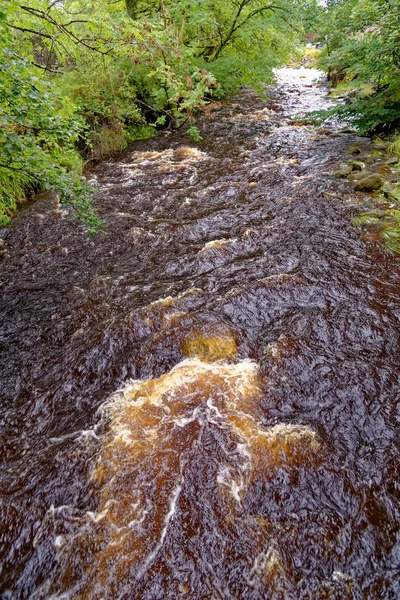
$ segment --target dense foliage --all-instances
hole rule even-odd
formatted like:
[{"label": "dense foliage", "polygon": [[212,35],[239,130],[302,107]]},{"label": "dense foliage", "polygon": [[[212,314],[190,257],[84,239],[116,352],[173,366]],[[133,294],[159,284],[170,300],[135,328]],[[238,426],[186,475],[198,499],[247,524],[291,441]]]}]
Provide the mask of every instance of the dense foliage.
[{"label": "dense foliage", "polygon": [[6,12],[0,11],[0,18],[0,115],[0,224],[6,224],[9,219],[9,211],[14,208],[17,201],[25,196],[26,192],[44,188],[51,189],[58,193],[61,201],[67,203],[73,202],[77,213],[90,227],[96,227],[99,223],[91,208],[88,196],[90,188],[79,174],[81,167],[81,160],[75,149],[75,145],[85,126],[68,101],[60,96],[52,85],[33,74],[30,63],[16,52],[15,45],[6,22]]},{"label": "dense foliage", "polygon": [[345,116],[350,116],[361,132],[386,131],[392,130],[400,125],[400,5],[398,0],[342,0],[331,4],[327,9],[319,8],[319,14],[315,16],[313,24],[325,46],[325,57],[322,63],[329,71],[334,84],[339,83],[339,92],[347,94],[348,103],[336,111]]},{"label": "dense foliage", "polygon": [[[288,57],[299,34],[298,15],[305,8],[300,0],[125,0],[27,0],[23,3],[12,0],[0,0],[0,137],[0,223],[5,224],[17,201],[30,192],[40,189],[52,189],[58,193],[61,201],[72,203],[78,215],[92,227],[97,225],[89,200],[90,191],[81,175],[84,160],[101,158],[124,148],[130,141],[151,136],[159,126],[178,127],[193,119],[194,112],[211,101],[246,84],[260,90],[265,82],[272,79],[272,69]],[[196,127],[188,129],[196,136]]]}]

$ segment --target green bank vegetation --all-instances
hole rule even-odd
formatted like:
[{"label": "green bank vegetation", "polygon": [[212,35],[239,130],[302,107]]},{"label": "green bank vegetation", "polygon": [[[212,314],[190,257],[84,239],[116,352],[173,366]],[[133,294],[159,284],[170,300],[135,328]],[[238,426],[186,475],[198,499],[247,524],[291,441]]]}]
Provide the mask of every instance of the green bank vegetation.
[{"label": "green bank vegetation", "polygon": [[201,139],[192,119],[197,110],[246,84],[260,90],[266,82],[272,80],[272,69],[289,57],[302,31],[300,24],[307,2],[299,0],[97,0],[0,0],[0,225],[6,225],[18,202],[37,190],[50,189],[58,194],[61,202],[73,206],[75,214],[94,231],[100,224],[90,204],[91,189],[81,175],[85,161],[100,159],[124,148],[132,141],[152,136],[158,127],[178,128],[186,123],[195,139]]},{"label": "green bank vegetation", "polygon": [[309,13],[310,29],[317,34],[316,40],[323,44],[318,64],[327,71],[332,85],[332,94],[343,102],[329,110],[310,116],[318,121],[335,116],[348,119],[359,133],[377,136],[377,156],[371,158],[389,162],[387,168],[382,162],[388,181],[375,193],[376,209],[353,218],[354,225],[377,233],[389,251],[400,254],[400,177],[399,166],[394,157],[390,162],[385,150],[379,150],[383,137],[392,141],[388,149],[389,155],[400,156],[400,5],[398,0],[329,0],[326,6],[319,6],[316,11]]},{"label": "green bank vegetation", "polygon": [[344,96],[346,103],[332,110],[337,114],[349,118],[361,133],[372,133],[392,132],[400,127],[400,5],[398,0],[331,0],[326,7],[319,6],[317,10],[309,15],[310,28],[317,34],[317,40],[324,44],[319,63],[328,73],[337,95]]}]

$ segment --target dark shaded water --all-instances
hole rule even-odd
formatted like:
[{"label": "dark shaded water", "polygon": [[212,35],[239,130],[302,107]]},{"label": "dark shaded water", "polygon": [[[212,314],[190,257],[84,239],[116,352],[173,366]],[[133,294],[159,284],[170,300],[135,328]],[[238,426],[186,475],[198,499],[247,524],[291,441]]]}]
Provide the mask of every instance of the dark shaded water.
[{"label": "dark shaded water", "polygon": [[400,343],[399,262],[353,228],[350,217],[369,199],[354,196],[348,184],[329,175],[356,141],[366,153],[371,142],[331,131],[293,125],[289,115],[327,103],[325,88],[311,87],[308,72],[284,72],[285,85],[273,92],[267,104],[246,90],[229,105],[199,120],[204,141],[195,149],[186,135],[165,133],[138,146],[119,160],[101,164],[90,173],[100,189],[95,202],[108,227],[108,236],[87,237],[79,226],[44,198],[21,212],[3,235],[1,343],[4,349],[2,368],[1,579],[2,598],[168,599],[394,599],[400,597],[399,483]]}]

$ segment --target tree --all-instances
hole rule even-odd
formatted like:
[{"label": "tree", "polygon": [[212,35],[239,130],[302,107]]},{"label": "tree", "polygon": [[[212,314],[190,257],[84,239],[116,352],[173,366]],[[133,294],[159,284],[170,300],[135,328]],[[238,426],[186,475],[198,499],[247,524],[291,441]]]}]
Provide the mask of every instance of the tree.
[{"label": "tree", "polygon": [[9,219],[10,210],[14,209],[17,200],[23,198],[26,192],[44,188],[51,189],[59,194],[61,202],[73,204],[76,214],[85,220],[90,228],[100,224],[90,205],[89,196],[90,188],[79,174],[80,160],[75,150],[74,145],[84,129],[82,121],[74,115],[73,107],[63,100],[50,83],[45,82],[32,74],[29,61],[24,59],[17,53],[11,32],[6,9],[15,10],[15,2],[3,2],[0,12],[0,206],[0,224],[6,224]]},{"label": "tree", "polygon": [[356,93],[355,103],[341,109],[342,113],[351,115],[362,131],[370,131],[397,127],[400,123],[400,8],[398,0],[347,0],[327,11],[323,24],[325,28],[336,31],[329,37],[328,56],[324,64],[332,69],[340,69],[343,74],[344,85]]}]

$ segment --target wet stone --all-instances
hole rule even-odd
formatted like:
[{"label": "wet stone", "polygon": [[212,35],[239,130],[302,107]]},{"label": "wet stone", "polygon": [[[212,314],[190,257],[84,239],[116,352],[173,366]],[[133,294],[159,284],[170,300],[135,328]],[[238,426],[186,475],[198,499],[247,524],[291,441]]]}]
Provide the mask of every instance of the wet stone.
[{"label": "wet stone", "polygon": [[359,191],[370,192],[375,191],[381,188],[384,182],[380,175],[376,174],[372,174],[358,181],[358,182],[354,187],[355,191]]},{"label": "wet stone", "polygon": [[358,181],[363,180],[373,175],[374,175],[374,173],[370,171],[353,171],[349,176],[349,180],[354,181]]},{"label": "wet stone", "polygon": [[348,149],[348,153],[352,155],[357,155],[361,154],[361,151],[359,147],[358,146],[354,146]]},{"label": "wet stone", "polygon": [[352,169],[352,171],[361,171],[365,168],[365,164],[363,162],[354,160],[350,162],[350,165]]},{"label": "wet stone", "polygon": [[341,165],[341,168],[337,171],[335,173],[336,177],[342,178],[347,177],[347,176],[353,172],[352,166],[348,165]]}]

